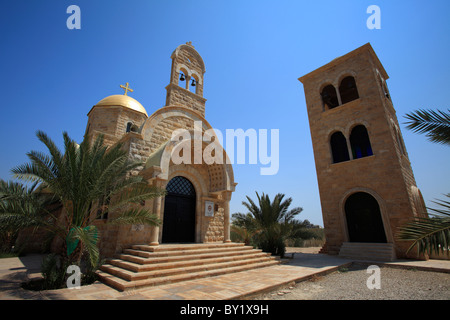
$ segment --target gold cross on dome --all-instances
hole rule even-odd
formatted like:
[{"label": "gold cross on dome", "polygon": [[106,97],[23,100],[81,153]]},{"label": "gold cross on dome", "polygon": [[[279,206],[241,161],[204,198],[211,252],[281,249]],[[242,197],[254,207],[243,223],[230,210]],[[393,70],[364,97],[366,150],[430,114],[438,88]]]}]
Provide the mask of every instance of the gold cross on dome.
[{"label": "gold cross on dome", "polygon": [[129,84],[128,81],[124,87],[124,85],[120,85],[121,88],[125,90],[124,96],[125,94],[127,97],[127,93],[128,91],[133,92],[133,89],[129,88]]}]

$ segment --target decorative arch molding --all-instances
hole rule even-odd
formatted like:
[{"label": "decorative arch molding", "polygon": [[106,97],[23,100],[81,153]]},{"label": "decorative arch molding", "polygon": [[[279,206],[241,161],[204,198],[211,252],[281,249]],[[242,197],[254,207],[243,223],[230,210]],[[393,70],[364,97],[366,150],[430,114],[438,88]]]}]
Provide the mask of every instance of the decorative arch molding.
[{"label": "decorative arch molding", "polygon": [[[187,170],[194,170],[195,166],[202,165],[207,168],[209,183],[209,187],[205,187],[205,193],[228,191],[234,191],[235,186],[233,169],[225,150],[217,140],[207,143],[200,137],[196,137],[191,131],[191,139],[180,142],[178,141],[168,141],[149,157],[146,168],[155,166],[159,167],[160,171],[157,176],[160,180],[169,180],[172,167],[181,166],[185,168],[192,168]],[[193,149],[196,143],[196,141],[202,144],[202,164],[195,164],[194,159],[191,154],[192,165],[188,164],[174,164],[172,161],[172,155],[174,151],[176,151],[175,147],[179,148],[183,148],[184,145],[188,145],[190,151]],[[223,164],[212,163],[212,164],[203,163],[203,152],[206,146],[210,146],[213,145],[215,150],[222,152],[223,158]]]},{"label": "decorative arch molding", "polygon": [[195,50],[193,46],[188,44],[182,44],[177,47],[172,54],[171,57],[173,59],[178,56],[179,52],[182,50],[183,50],[187,51],[190,55],[194,56],[196,61],[198,62],[203,73],[205,73],[205,65],[203,60],[199,53]]},{"label": "decorative arch molding", "polygon": [[201,114],[194,111],[194,110],[179,106],[166,106],[154,112],[144,123],[141,128],[141,132],[145,140],[149,141],[151,138],[155,129],[160,121],[172,117],[183,117],[189,119],[193,121],[201,121],[203,129],[204,130],[212,129],[212,127],[209,123]]},{"label": "decorative arch molding", "polygon": [[317,92],[321,93],[323,89],[329,85],[331,85],[335,87],[336,90],[336,86],[333,80],[329,78],[326,78],[326,79],[319,83],[319,85],[317,87],[316,92]]},{"label": "decorative arch molding", "polygon": [[342,231],[345,238],[344,241],[349,243],[349,235],[346,215],[345,208],[345,204],[348,198],[352,195],[356,193],[361,192],[366,193],[374,197],[378,203],[380,210],[381,216],[386,237],[387,243],[394,243],[394,240],[390,225],[389,216],[386,203],[380,195],[372,189],[364,187],[356,187],[346,191],[343,195],[339,203],[339,213],[341,224]]},{"label": "decorative arch molding", "polygon": [[354,128],[359,125],[363,125],[366,129],[370,138],[371,133],[371,129],[369,124],[366,120],[360,119],[355,119],[353,120],[348,122],[343,133],[349,140],[352,131],[353,129]]},{"label": "decorative arch molding", "polygon": [[338,88],[339,87],[343,79],[350,76],[354,78],[356,83],[357,81],[358,83],[358,75],[355,71],[351,69],[347,69],[339,73],[335,80],[335,84]]},{"label": "decorative arch molding", "polygon": [[346,133],[346,129],[344,127],[338,126],[334,126],[334,127],[329,130],[328,129],[327,137],[327,141],[329,141],[331,137],[334,133],[339,132],[343,133],[346,138],[348,138],[347,134]]},{"label": "decorative arch molding", "polygon": [[357,83],[358,79],[358,75],[354,70],[348,69],[339,73],[337,77],[333,79],[331,78],[326,78],[322,81],[321,81],[317,87],[316,92],[320,92],[328,85],[333,85],[338,91],[339,86],[343,79],[347,77],[348,76],[352,76],[355,80]]}]

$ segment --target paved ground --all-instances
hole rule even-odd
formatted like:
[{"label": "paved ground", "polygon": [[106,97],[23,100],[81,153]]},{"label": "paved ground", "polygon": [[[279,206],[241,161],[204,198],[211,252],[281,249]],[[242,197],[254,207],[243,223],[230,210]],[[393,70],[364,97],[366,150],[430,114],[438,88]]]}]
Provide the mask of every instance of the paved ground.
[{"label": "paved ground", "polygon": [[315,300],[324,301],[336,300],[357,301],[390,300],[406,300],[437,301],[441,300],[446,301],[450,301],[450,273],[422,271],[415,269],[406,269],[394,268],[383,266],[378,267],[377,271],[379,276],[377,281],[373,276],[372,271],[367,272],[368,265],[355,263],[347,268],[342,268],[338,271],[326,276],[318,276],[306,281],[299,282],[256,297],[253,300],[306,300],[310,301]]},{"label": "paved ground", "polygon": [[[247,299],[284,287],[297,282],[329,273],[350,265],[352,261],[334,256],[318,254],[318,248],[310,248],[302,249],[297,248],[288,250],[288,252],[296,251],[293,258],[285,264],[215,277],[194,280],[124,292],[120,292],[110,287],[98,282],[88,286],[84,286],[79,289],[68,289],[52,290],[44,292],[34,292],[22,289],[19,285],[28,279],[38,276],[42,255],[28,255],[24,257],[0,259],[0,300],[130,300],[218,300]],[[436,270],[450,273],[450,261],[436,260],[426,261],[398,261],[388,264],[392,265],[413,267],[419,270]]]}]

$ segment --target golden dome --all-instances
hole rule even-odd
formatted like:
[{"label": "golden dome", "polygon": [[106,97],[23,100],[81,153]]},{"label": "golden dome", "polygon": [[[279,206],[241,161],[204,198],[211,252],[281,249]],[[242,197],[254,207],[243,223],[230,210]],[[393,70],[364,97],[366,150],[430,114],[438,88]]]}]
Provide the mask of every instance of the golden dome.
[{"label": "golden dome", "polygon": [[99,101],[95,106],[122,106],[136,111],[145,114],[148,118],[148,115],[145,109],[138,101],[131,97],[127,95],[111,95]]}]

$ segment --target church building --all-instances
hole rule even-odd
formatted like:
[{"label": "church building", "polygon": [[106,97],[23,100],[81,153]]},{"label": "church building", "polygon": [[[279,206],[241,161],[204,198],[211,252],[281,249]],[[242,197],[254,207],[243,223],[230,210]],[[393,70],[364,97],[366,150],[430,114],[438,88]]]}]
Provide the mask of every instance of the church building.
[{"label": "church building", "polygon": [[[171,141],[173,131],[180,129],[187,129],[193,139],[191,160],[195,155],[194,146],[200,146],[202,152],[207,145],[203,139],[195,136],[194,128],[204,132],[213,129],[205,118],[205,108],[206,100],[203,96],[205,66],[202,58],[189,41],[177,47],[171,56],[172,62],[169,83],[166,87],[166,105],[149,115],[141,103],[129,96],[130,89],[128,83],[122,87],[126,92],[122,95],[113,95],[106,97],[93,106],[89,112],[85,136],[94,137],[103,133],[106,145],[112,145],[119,142],[128,150],[130,159],[144,163],[135,174],[141,174],[150,185],[166,189],[168,195],[141,203],[161,218],[162,224],[159,228],[141,225],[119,226],[107,224],[108,216],[95,222],[101,235],[99,245],[102,256],[110,256],[131,245],[142,243],[156,246],[165,243],[197,243],[230,242],[230,215],[229,202],[236,185],[231,164],[217,163],[207,164],[203,161],[194,161],[190,164],[174,162],[171,155],[178,141]],[[223,159],[228,159],[222,145],[214,150],[221,150]]]}]

